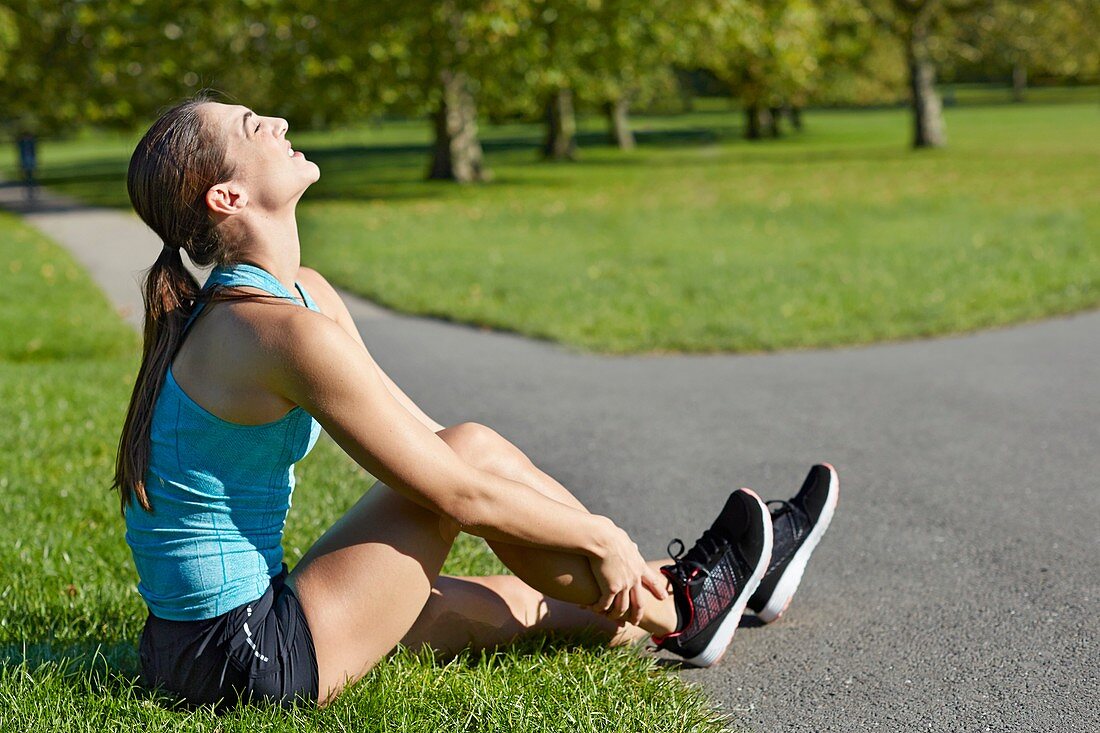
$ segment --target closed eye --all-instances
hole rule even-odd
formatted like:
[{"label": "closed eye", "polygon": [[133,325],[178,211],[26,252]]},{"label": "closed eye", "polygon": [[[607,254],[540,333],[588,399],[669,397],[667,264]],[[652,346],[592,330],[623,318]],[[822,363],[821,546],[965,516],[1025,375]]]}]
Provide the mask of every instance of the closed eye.
[{"label": "closed eye", "polygon": [[257,123],[256,127],[254,131],[258,133],[260,129],[261,125],[261,123]]}]

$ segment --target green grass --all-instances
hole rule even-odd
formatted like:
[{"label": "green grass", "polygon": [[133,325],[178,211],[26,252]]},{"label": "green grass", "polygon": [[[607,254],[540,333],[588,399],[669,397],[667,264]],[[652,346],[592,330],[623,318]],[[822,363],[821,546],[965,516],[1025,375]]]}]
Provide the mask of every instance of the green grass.
[{"label": "green grass", "polygon": [[[740,114],[712,102],[693,114],[639,118],[641,147],[628,155],[603,145],[600,119],[584,119],[580,162],[547,166],[534,161],[538,127],[514,125],[485,129],[487,156],[497,180],[471,188],[423,181],[428,127],[418,122],[290,136],[322,169],[322,178],[301,203],[303,259],[342,286],[399,310],[481,324],[603,352],[750,351],[832,346],[963,332],[1092,308],[1100,304],[1100,201],[1095,192],[1100,166],[1100,106],[1078,103],[955,107],[946,114],[951,145],[942,151],[908,151],[909,121],[905,110],[807,112],[805,133],[753,145],[740,139]],[[93,202],[126,206],[119,181],[132,138],[99,136],[56,146],[47,181]]]},{"label": "green grass", "polygon": [[[114,495],[108,489],[116,443],[137,364],[139,338],[113,314],[105,299],[67,255],[10,215],[0,213],[0,258],[5,272],[0,304],[0,490],[5,509],[0,515],[0,694],[0,730],[7,731],[143,729],[181,731],[307,730],[418,731],[514,730],[519,731],[720,731],[727,722],[697,690],[633,650],[608,650],[579,639],[534,640],[497,654],[468,654],[448,664],[403,652],[386,661],[324,710],[244,708],[220,718],[207,709],[189,712],[172,709],[168,699],[137,686],[136,644],[145,616]],[[311,542],[370,485],[371,479],[330,441],[324,439],[299,467],[299,482],[284,541],[288,563],[294,565]],[[501,570],[482,542],[463,535],[448,561],[446,571],[473,575]]]}]

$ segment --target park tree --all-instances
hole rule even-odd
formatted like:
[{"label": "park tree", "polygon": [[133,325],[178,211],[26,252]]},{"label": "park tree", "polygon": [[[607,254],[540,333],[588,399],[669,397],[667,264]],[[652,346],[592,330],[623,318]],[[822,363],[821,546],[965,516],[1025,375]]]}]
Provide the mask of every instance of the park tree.
[{"label": "park tree", "polygon": [[675,57],[677,4],[669,0],[537,0],[516,3],[518,31],[500,51],[507,62],[486,96],[497,117],[530,116],[532,110],[540,110],[546,125],[541,153],[546,160],[557,161],[574,159],[577,147],[576,107],[582,103],[603,109],[608,118],[610,138],[621,148],[633,147],[633,137],[627,115],[632,104],[645,104],[675,88],[671,66]]},{"label": "park tree", "polygon": [[318,3],[313,0],[246,0],[233,27],[232,56],[251,68],[245,76],[248,84],[248,104],[260,105],[296,123],[315,128],[361,119],[378,110],[382,102],[371,82],[373,63],[366,49],[374,38],[378,19],[367,5],[360,9],[341,2]]},{"label": "park tree", "polygon": [[987,11],[992,0],[861,0],[879,27],[899,40],[906,60],[913,132],[912,142],[913,148],[936,148],[946,144],[946,127],[943,116],[942,101],[935,87],[938,65],[944,63],[951,53],[964,26]]},{"label": "park tree", "polygon": [[1009,3],[996,3],[961,27],[958,41],[959,53],[965,63],[991,76],[1008,75],[1011,80],[1013,101],[1023,101],[1029,75],[1035,74],[1054,79],[1092,81],[1100,76],[1100,4],[1091,0],[1019,0]]},{"label": "park tree", "polygon": [[733,95],[742,101],[746,119],[746,138],[753,139],[778,136],[781,111],[785,108],[801,108],[819,73],[818,58],[822,51],[823,27],[819,6],[810,0],[777,0],[766,2],[750,2],[746,0],[703,0],[693,4],[693,16],[690,23],[692,64],[709,70],[726,84]]},{"label": "park tree", "polygon": [[[249,21],[244,3],[223,3],[208,8],[171,0],[153,3],[134,3],[121,0],[102,0],[97,3],[14,0],[8,5],[17,19],[18,40],[11,54],[11,64],[0,83],[7,113],[33,122],[39,132],[52,133],[87,124],[128,127],[148,118],[160,108],[194,92],[202,86],[214,86],[264,101],[264,65],[244,62],[258,33],[255,21]],[[264,16],[263,9],[255,8],[256,16]]]},{"label": "park tree", "polygon": [[122,0],[101,0],[102,22],[93,30],[99,41],[94,66],[97,78],[112,98],[129,103],[144,116],[173,101],[205,88],[221,93],[225,101],[243,104],[269,114],[288,117],[296,124],[322,125],[350,118],[363,110],[366,102],[355,92],[354,66],[334,30],[354,34],[358,29],[354,18],[342,22],[331,14],[319,16],[306,10],[315,5],[320,13],[331,12],[331,4],[310,4],[300,0],[237,0],[208,7],[175,0],[136,4]]},{"label": "park tree", "polygon": [[17,46],[19,35],[16,15],[5,4],[0,4],[0,75],[5,74],[10,53]]},{"label": "park tree", "polygon": [[783,2],[765,2],[763,54],[749,65],[755,69],[754,81],[746,91],[746,100],[750,102],[754,112],[749,117],[759,123],[769,136],[775,137],[780,134],[780,113],[787,110],[795,127],[801,128],[800,110],[806,105],[807,97],[820,75],[819,57],[823,52],[824,41],[821,5],[813,0],[787,0]]},{"label": "park tree", "polygon": [[508,58],[504,50],[513,47],[527,9],[521,0],[415,0],[399,4],[375,4],[369,11],[373,25],[366,39],[354,39],[366,52],[358,61],[368,70],[365,83],[370,95],[386,109],[430,117],[434,135],[432,158],[428,173],[430,178],[469,182],[484,180],[488,175],[478,134],[478,95],[485,86],[503,93],[499,78],[507,75]]},{"label": "park tree", "polygon": [[896,37],[882,32],[860,0],[831,0],[822,16],[823,24],[821,53],[818,62],[821,72],[808,93],[814,103],[830,105],[864,105],[901,102],[908,74]]},{"label": "park tree", "polygon": [[532,0],[526,3],[519,19],[520,31],[506,55],[515,62],[515,73],[509,86],[513,96],[509,107],[542,108],[546,125],[542,153],[544,158],[553,161],[574,159],[576,151],[576,87],[582,76],[585,62],[592,58],[600,33],[600,21],[588,0]]},{"label": "park tree", "polygon": [[676,86],[672,66],[681,50],[677,18],[679,3],[668,0],[602,0],[590,6],[595,22],[588,27],[593,35],[574,81],[582,96],[601,108],[606,116],[610,141],[620,149],[634,148],[634,136],[629,124],[629,112],[632,106],[650,104],[660,96],[672,93]]},{"label": "park tree", "polygon": [[[207,8],[173,0],[154,3],[132,3],[121,0],[104,0],[96,5],[99,11],[88,25],[87,32],[95,40],[89,64],[98,91],[111,106],[114,118],[123,124],[132,124],[152,116],[159,109],[196,92],[204,85],[219,88],[230,94],[257,87],[256,79],[246,78],[253,70],[239,64],[247,34],[239,34],[237,9],[231,4],[221,4]],[[242,48],[234,49],[234,40],[242,42]]]},{"label": "park tree", "polygon": [[112,111],[101,95],[94,94],[94,80],[89,71],[96,39],[87,31],[100,10],[84,3],[42,0],[8,0],[0,13],[0,29],[5,69],[0,78],[0,99],[3,105],[2,115],[6,124],[40,135],[71,129],[81,123],[109,118]]}]

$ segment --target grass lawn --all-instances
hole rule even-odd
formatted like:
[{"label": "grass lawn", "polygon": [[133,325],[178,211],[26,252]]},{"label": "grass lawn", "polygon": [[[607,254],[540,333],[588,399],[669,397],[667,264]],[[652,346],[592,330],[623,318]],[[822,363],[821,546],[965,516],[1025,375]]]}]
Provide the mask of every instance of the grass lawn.
[{"label": "grass lawn", "polygon": [[[909,121],[905,110],[808,111],[804,133],[753,145],[740,139],[741,114],[718,103],[687,115],[639,118],[640,148],[625,154],[603,145],[600,119],[584,119],[579,163],[548,165],[535,162],[538,127],[513,125],[485,129],[487,159],[497,177],[491,185],[466,187],[424,182],[428,125],[408,122],[289,137],[322,167],[322,180],[308,192],[300,209],[304,259],[342,286],[397,309],[492,326],[603,352],[750,351],[841,345],[966,331],[1096,307],[1100,302],[1100,197],[1096,196],[1100,158],[1100,109],[1095,102],[955,107],[947,112],[950,147],[936,151],[908,151]],[[43,154],[46,181],[99,204],[127,205],[120,179],[134,138],[102,135],[56,146]],[[1096,89],[1071,94],[1082,100]]]},{"label": "grass lawn", "polygon": [[[9,215],[0,213],[0,262],[5,274],[0,299],[0,484],[5,509],[0,515],[0,704],[0,731],[66,730],[96,732],[122,730],[254,731],[259,730],[453,731],[480,730],[549,731],[720,731],[726,723],[699,691],[632,650],[608,650],[574,639],[534,641],[496,655],[469,655],[446,664],[400,652],[324,710],[244,709],[219,718],[206,709],[186,713],[168,708],[168,700],[137,687],[136,644],[145,615],[114,494],[108,490],[117,439],[137,364],[139,338],[112,313],[103,296],[65,253]],[[293,566],[313,539],[367,488],[371,479],[326,438],[299,467],[299,482],[285,537],[287,560]],[[479,540],[464,536],[448,561],[447,572],[476,574],[500,571],[493,557]]]}]

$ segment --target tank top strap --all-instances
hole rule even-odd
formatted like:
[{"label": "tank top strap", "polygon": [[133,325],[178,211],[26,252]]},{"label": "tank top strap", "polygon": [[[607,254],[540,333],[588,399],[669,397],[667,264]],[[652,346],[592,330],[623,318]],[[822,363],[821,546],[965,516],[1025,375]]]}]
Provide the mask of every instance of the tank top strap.
[{"label": "tank top strap", "polygon": [[[293,294],[275,277],[261,268],[243,263],[238,263],[226,266],[217,266],[210,273],[202,289],[206,291],[214,286],[231,287],[253,287],[267,292],[278,297],[298,302],[298,297]],[[295,281],[295,287],[306,307],[319,313],[319,307],[301,284]],[[206,302],[200,302],[193,311],[184,327],[185,331],[190,327],[205,306]]]}]

